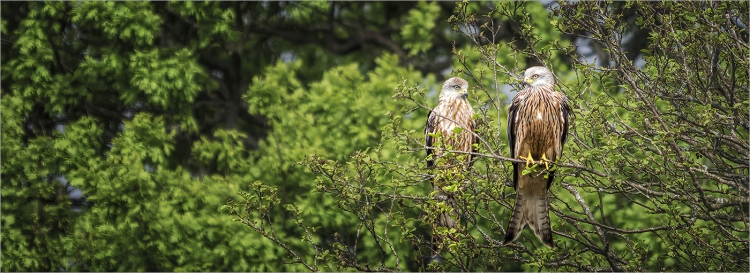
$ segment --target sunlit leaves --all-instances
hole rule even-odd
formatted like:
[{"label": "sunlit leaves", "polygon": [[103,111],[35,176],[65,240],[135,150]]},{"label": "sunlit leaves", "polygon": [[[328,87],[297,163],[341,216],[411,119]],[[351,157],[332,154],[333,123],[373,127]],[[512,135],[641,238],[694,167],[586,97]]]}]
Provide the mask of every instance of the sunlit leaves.
[{"label": "sunlit leaves", "polygon": [[152,44],[155,39],[161,23],[161,18],[152,11],[151,5],[147,2],[130,2],[126,3],[104,2],[82,2],[81,5],[72,11],[72,21],[81,24],[90,24],[98,28],[110,39],[115,39],[138,46],[146,46]]},{"label": "sunlit leaves", "polygon": [[157,50],[143,52],[137,52],[130,57],[129,68],[133,76],[130,82],[138,92],[124,93],[123,100],[128,104],[136,102],[140,94],[145,94],[148,101],[165,109],[176,108],[183,108],[194,100],[198,93],[202,90],[198,76],[202,75],[203,71],[189,51],[181,50],[165,54]]},{"label": "sunlit leaves", "polygon": [[401,36],[404,41],[404,48],[409,49],[409,55],[415,55],[429,49],[432,45],[432,32],[435,27],[435,22],[440,14],[440,9],[436,2],[426,2],[422,1],[417,4],[417,7],[409,11],[408,22],[401,30]]},{"label": "sunlit leaves", "polygon": [[191,41],[192,45],[202,48],[216,45],[211,42],[218,38],[233,41],[239,37],[240,32],[233,28],[233,23],[237,16],[232,9],[224,9],[220,8],[220,2],[208,1],[203,2],[193,1],[171,1],[168,5],[169,9],[175,11],[186,19],[195,23],[198,29],[198,38]]}]

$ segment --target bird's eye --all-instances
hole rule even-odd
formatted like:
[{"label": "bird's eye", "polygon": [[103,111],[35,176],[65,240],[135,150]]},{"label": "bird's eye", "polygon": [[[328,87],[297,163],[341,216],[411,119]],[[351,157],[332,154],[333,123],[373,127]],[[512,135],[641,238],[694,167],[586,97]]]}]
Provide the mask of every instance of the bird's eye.
[{"label": "bird's eye", "polygon": [[538,78],[538,75],[536,74],[531,77],[534,79]]},{"label": "bird's eye", "polygon": [[459,85],[453,85],[453,88],[457,90],[461,89],[460,88]]}]

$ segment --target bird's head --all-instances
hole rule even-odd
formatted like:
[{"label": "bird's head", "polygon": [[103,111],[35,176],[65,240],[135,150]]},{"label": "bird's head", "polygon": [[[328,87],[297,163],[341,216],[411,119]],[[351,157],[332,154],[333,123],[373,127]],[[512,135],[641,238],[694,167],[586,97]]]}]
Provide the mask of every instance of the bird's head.
[{"label": "bird's head", "polygon": [[540,86],[545,85],[554,85],[555,81],[554,76],[550,70],[545,67],[539,66],[529,67],[524,73],[523,83],[532,87]]},{"label": "bird's head", "polygon": [[460,77],[454,77],[445,81],[442,87],[440,95],[442,97],[446,96],[455,97],[468,98],[468,82]]}]

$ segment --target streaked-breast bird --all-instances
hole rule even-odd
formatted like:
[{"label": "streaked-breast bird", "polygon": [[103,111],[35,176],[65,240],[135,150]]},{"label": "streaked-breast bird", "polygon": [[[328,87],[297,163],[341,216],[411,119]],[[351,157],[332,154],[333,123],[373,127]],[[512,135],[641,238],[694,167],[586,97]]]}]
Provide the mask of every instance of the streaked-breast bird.
[{"label": "streaked-breast bird", "polygon": [[[551,248],[555,246],[552,236],[549,214],[548,191],[555,176],[555,171],[549,169],[549,163],[553,163],[561,158],[564,144],[567,138],[571,109],[566,96],[562,93],[555,91],[555,78],[552,72],[544,67],[536,66],[527,69],[524,74],[523,89],[513,98],[509,111],[507,133],[511,158],[521,158],[527,163],[513,163],[513,185],[516,192],[515,203],[505,236],[504,244],[509,244],[519,236],[523,228],[528,225],[541,242]],[[537,162],[544,167],[540,170],[523,175],[524,169]]]},{"label": "streaked-breast bird", "polygon": [[[439,103],[428,115],[424,131],[427,161],[427,167],[440,167],[449,171],[466,171],[470,169],[473,157],[470,153],[474,151],[473,146],[477,141],[474,131],[476,127],[476,123],[472,116],[474,112],[468,100],[468,81],[458,77],[454,77],[444,81],[439,97]],[[457,228],[460,211],[453,194],[445,192],[441,187],[447,185],[444,177],[439,177],[432,182],[435,192],[435,198],[444,202],[452,208],[451,212],[441,213],[437,220],[438,225],[448,228]],[[450,147],[454,151],[462,152],[464,156],[447,157],[442,160],[437,160],[448,154],[446,147]],[[436,139],[436,135],[440,135],[440,140]],[[455,160],[462,157],[463,161]]]}]

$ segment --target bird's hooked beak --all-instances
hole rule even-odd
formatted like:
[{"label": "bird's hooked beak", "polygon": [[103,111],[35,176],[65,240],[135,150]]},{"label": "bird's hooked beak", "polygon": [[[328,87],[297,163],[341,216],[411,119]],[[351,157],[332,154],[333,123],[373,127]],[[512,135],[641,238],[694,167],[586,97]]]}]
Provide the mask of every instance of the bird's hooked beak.
[{"label": "bird's hooked beak", "polygon": [[523,83],[525,83],[527,85],[531,85],[533,82],[533,80],[527,77],[524,77]]},{"label": "bird's hooked beak", "polygon": [[460,92],[460,93],[463,98],[467,98],[468,96],[468,90],[466,89],[462,89]]}]

